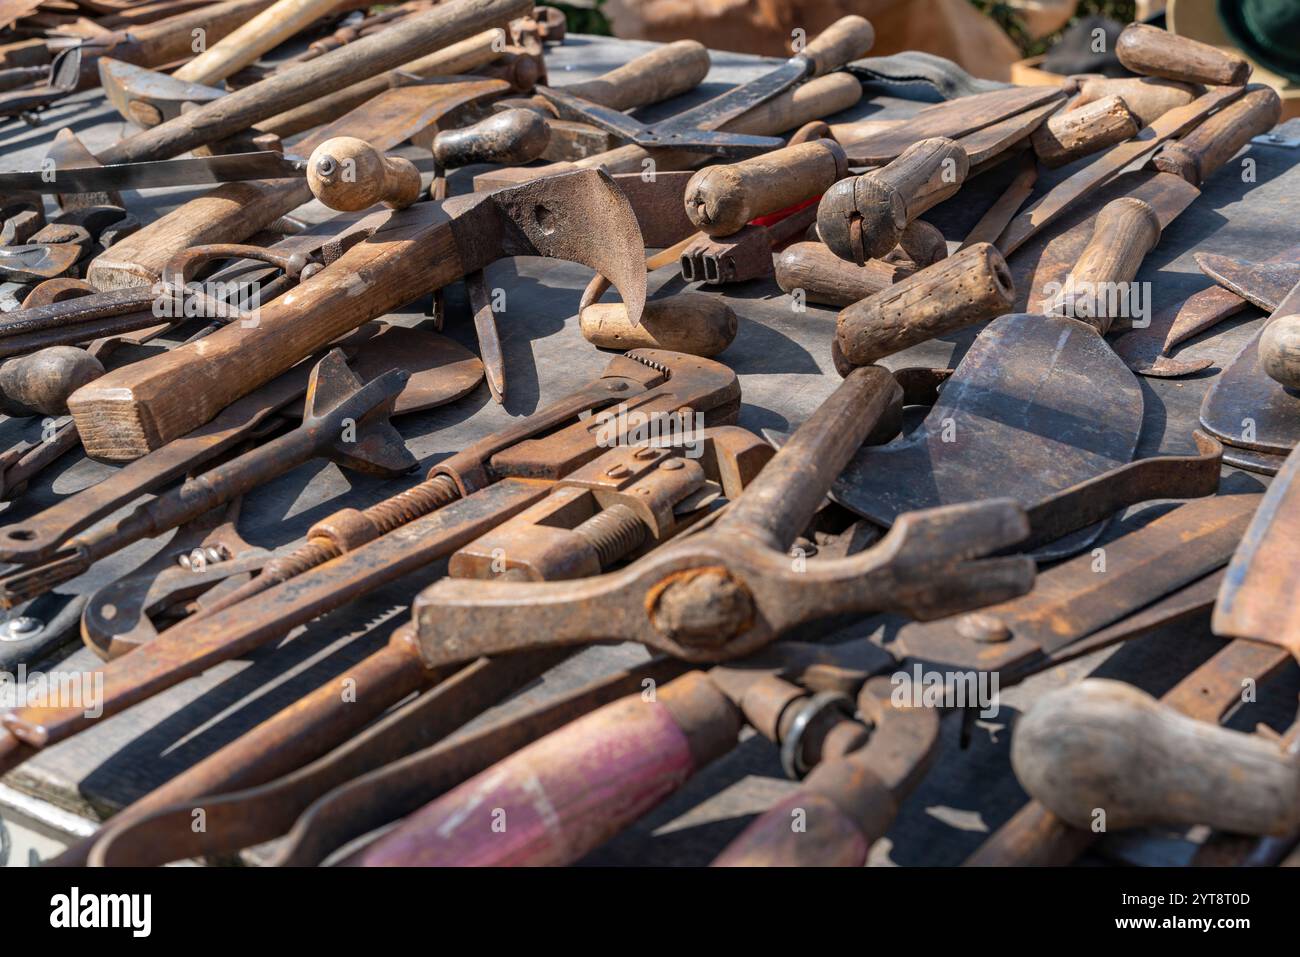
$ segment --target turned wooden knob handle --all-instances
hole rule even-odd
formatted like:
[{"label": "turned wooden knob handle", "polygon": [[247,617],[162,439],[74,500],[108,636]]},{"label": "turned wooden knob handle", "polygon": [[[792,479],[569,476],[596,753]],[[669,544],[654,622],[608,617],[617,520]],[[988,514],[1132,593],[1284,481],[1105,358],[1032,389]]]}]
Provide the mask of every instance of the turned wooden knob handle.
[{"label": "turned wooden knob handle", "polygon": [[1072,111],[1109,96],[1119,96],[1138,119],[1140,126],[1148,126],[1169,110],[1186,105],[1203,92],[1203,88],[1196,84],[1190,84],[1154,77],[1128,77],[1122,78],[1094,77],[1082,82],[1078,95],[1067,107],[1067,111]]},{"label": "turned wooden knob handle", "polygon": [[679,40],[658,47],[599,77],[562,86],[564,92],[603,106],[620,111],[663,101],[690,91],[702,82],[710,69],[710,56],[706,46],[694,40]]},{"label": "turned wooden knob handle", "polygon": [[956,193],[969,172],[969,158],[963,148],[951,139],[936,137],[916,142],[887,165],[859,176],[839,181],[827,190],[818,207],[817,227],[819,236],[836,255],[860,265],[867,259],[883,257],[897,244],[908,224],[926,210]]},{"label": "turned wooden knob handle", "polygon": [[1055,814],[1076,827],[1089,828],[1103,820],[1107,829],[1154,825],[1204,825],[1241,834],[1286,834],[1300,825],[1300,766],[1273,741],[1192,719],[1158,703],[1153,697],[1123,682],[1091,679],[1043,695],[1016,725],[1012,741],[1012,765],[1023,788]]},{"label": "turned wooden knob handle", "polygon": [[356,862],[366,866],[552,866],[569,864],[612,837],[670,795],[699,768],[732,748],[742,725],[740,711],[700,672],[692,672],[658,688],[653,701],[636,693],[605,706],[540,739],[425,806],[361,852]]},{"label": "turned wooden knob handle", "polygon": [[823,243],[807,241],[789,245],[778,257],[775,264],[775,278],[779,287],[785,292],[793,294],[801,291],[806,301],[842,307],[858,302],[881,291],[914,272],[913,268],[902,264],[873,259],[860,266],[836,257]]},{"label": "turned wooden knob handle", "polygon": [[1093,101],[1078,108],[1058,113],[1039,126],[1030,136],[1031,145],[1040,160],[1049,168],[1057,168],[1137,135],[1142,124],[1130,109],[1125,100],[1117,95],[1110,95]]},{"label": "turned wooden knob handle", "polygon": [[1261,335],[1258,345],[1258,352],[1261,366],[1267,375],[1285,387],[1300,390],[1300,315],[1292,314],[1277,317],[1269,322]]},{"label": "turned wooden knob handle", "polygon": [[1245,59],[1211,45],[1173,34],[1156,27],[1134,23],[1126,27],[1116,42],[1116,54],[1122,65],[1135,73],[1186,82],[1236,86],[1244,84],[1250,76],[1251,66]]},{"label": "turned wooden knob handle", "polygon": [[728,236],[738,232],[755,218],[780,211],[820,194],[848,173],[847,155],[839,144],[830,140],[817,140],[788,147],[736,163],[708,167],[695,174],[687,183],[684,198],[687,216],[696,227],[711,236]]},{"label": "turned wooden knob handle", "polygon": [[7,415],[22,417],[38,415],[61,416],[68,414],[67,398],[80,387],[102,376],[105,370],[100,361],[85,350],[71,346],[54,346],[29,354],[9,359],[0,364],[0,411]]},{"label": "turned wooden knob handle", "polygon": [[652,299],[647,302],[639,324],[632,325],[624,303],[593,303],[582,308],[579,315],[580,329],[585,339],[600,348],[622,350],[642,348],[661,349],[710,358],[724,351],[736,337],[738,322],[734,311],[718,296],[699,293],[684,292],[662,299]]},{"label": "turned wooden knob handle", "polygon": [[433,154],[439,164],[449,169],[478,163],[491,163],[522,165],[540,157],[550,142],[550,128],[543,116],[534,111],[526,109],[510,109],[495,114],[473,125],[439,132],[433,140]]},{"label": "turned wooden knob handle", "polygon": [[978,243],[944,259],[847,308],[838,315],[835,340],[839,355],[851,366],[863,366],[937,336],[992,319],[1010,310],[1014,302],[1014,285],[1009,268],[1000,252],[989,243]]},{"label": "turned wooden knob handle", "polygon": [[1271,129],[1281,118],[1281,99],[1271,87],[1253,84],[1243,96],[1206,119],[1182,138],[1165,144],[1151,161],[1157,169],[1179,175],[1198,187],[1253,138]]},{"label": "turned wooden knob handle", "polygon": [[866,55],[874,44],[874,30],[870,22],[861,16],[851,15],[840,19],[824,30],[799,53],[812,63],[812,76],[822,76]]},{"label": "turned wooden knob handle", "polygon": [[1117,287],[1134,279],[1145,256],[1158,242],[1161,232],[1158,216],[1149,204],[1133,197],[1122,197],[1109,203],[1097,214],[1091,239],[1052,302],[1048,303],[1047,312],[1078,319],[1094,326],[1101,335],[1107,334],[1114,317],[1111,304],[1125,302],[1127,297]]},{"label": "turned wooden knob handle", "polygon": [[378,203],[398,210],[412,204],[419,198],[421,188],[419,172],[409,160],[387,156],[363,140],[353,137],[335,137],[323,142],[313,151],[308,160],[307,178],[312,194],[329,208],[341,211],[360,211]]}]

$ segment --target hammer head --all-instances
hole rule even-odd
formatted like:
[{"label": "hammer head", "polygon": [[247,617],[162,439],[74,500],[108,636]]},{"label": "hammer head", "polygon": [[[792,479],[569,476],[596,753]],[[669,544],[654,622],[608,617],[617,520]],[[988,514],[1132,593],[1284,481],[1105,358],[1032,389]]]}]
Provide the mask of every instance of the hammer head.
[{"label": "hammer head", "polygon": [[628,199],[604,169],[570,171],[532,180],[486,194],[473,194],[447,200],[442,208],[452,217],[461,256],[480,268],[497,258],[513,256],[538,256],[575,261],[596,270],[618,289],[633,324],[639,324],[646,301],[645,249],[640,228]]},{"label": "hammer head", "polygon": [[185,103],[202,104],[224,96],[226,91],[219,88],[177,80],[168,75],[107,57],[102,57],[98,60],[101,84],[109,101],[125,119],[142,127],[151,127],[181,115]]}]

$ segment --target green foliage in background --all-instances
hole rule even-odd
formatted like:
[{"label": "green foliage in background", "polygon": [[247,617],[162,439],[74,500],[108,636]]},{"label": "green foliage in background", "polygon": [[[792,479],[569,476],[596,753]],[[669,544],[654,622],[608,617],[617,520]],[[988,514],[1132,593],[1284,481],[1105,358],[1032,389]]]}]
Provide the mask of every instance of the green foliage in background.
[{"label": "green foliage in background", "polygon": [[[1014,8],[1001,0],[970,0],[974,6],[994,19],[1020,48],[1025,57],[1037,56],[1046,52],[1060,37],[1060,31],[1036,40],[1027,34]],[[1136,15],[1134,0],[1080,0],[1075,16],[1070,20],[1071,24],[1080,18],[1096,15],[1106,16],[1122,24],[1126,24],[1134,20]]]},{"label": "green foliage in background", "polygon": [[568,3],[539,0],[549,6],[554,6],[565,13],[568,32],[597,35],[611,35],[610,25],[600,8],[605,0],[580,0]]}]

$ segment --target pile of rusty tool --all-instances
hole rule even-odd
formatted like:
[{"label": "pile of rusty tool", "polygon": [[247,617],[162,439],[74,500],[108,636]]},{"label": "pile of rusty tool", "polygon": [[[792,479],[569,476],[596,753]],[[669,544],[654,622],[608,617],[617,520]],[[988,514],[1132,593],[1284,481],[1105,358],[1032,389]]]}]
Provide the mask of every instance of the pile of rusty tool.
[{"label": "pile of rusty tool", "polygon": [[[847,15],[729,88],[707,92],[711,51],[691,39],[660,45],[569,83],[565,14],[524,0],[419,0],[380,6],[335,0],[41,0],[6,6],[0,34],[0,138],[46,128],[44,160],[0,175],[0,671],[64,669],[97,687],[93,709],[30,683],[0,710],[0,776],[39,798],[47,747],[116,733],[97,769],[111,774],[135,735],[123,713],[198,689],[256,653],[264,682],[284,649],[310,657],[351,630],[350,608],[396,599],[391,635],[366,627],[324,683],[282,682],[253,720],[145,788],[52,863],[144,867],[236,855],[263,866],[564,865],[601,860],[745,745],[791,781],[693,856],[716,866],[864,866],[920,793],[943,779],[1001,687],[1029,695],[998,760],[1030,798],[963,854],[969,865],[1062,864],[1106,854],[1105,831],[1158,827],[1199,833],[1198,863],[1300,864],[1300,719],[1281,731],[1229,728],[1247,687],[1278,685],[1300,649],[1300,226],[1271,225],[1267,251],[1198,244],[1199,290],[1168,296],[1166,234],[1183,211],[1282,140],[1280,98],[1237,55],[1138,23],[1124,28],[1115,50],[1131,77],[1072,76],[1039,86],[947,84],[979,92],[917,105],[880,92],[867,76],[917,83],[912,58],[873,57],[873,25]],[[1170,635],[1224,639],[1209,659],[1166,675],[1161,701],[1100,667]],[[787,413],[771,396],[804,391],[809,377],[767,362],[774,307],[818,345],[816,395],[782,432],[756,428]],[[268,487],[339,466],[348,487],[275,524]],[[565,295],[509,310],[500,264],[516,256]],[[66,121],[75,109],[110,110],[130,131],[92,150]],[[1202,402],[1191,423],[1167,415],[1150,383],[1181,378]],[[529,347],[562,335],[565,362],[539,352],[530,376]],[[166,718],[184,736],[202,721],[179,709]],[[935,344],[956,345],[956,363],[928,364]]]}]

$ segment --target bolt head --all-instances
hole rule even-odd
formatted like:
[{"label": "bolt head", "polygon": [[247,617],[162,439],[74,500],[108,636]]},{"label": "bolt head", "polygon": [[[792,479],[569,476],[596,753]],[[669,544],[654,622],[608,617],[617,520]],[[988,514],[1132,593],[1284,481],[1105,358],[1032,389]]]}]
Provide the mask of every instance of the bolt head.
[{"label": "bolt head", "polygon": [[1012,636],[1009,626],[996,616],[985,613],[976,612],[964,616],[957,622],[956,629],[957,633],[968,640],[987,643],[996,643],[1008,641]]}]

